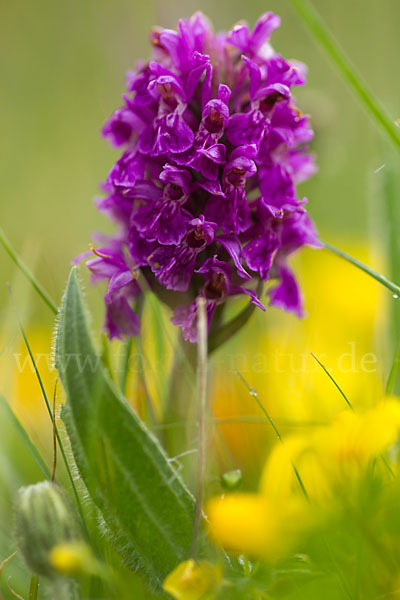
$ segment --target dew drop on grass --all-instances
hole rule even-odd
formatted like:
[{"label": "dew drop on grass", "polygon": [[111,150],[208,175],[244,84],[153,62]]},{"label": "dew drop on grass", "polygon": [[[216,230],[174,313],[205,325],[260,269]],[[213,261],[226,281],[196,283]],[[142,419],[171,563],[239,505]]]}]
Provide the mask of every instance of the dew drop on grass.
[{"label": "dew drop on grass", "polygon": [[400,296],[396,293],[395,293],[391,296],[395,299],[398,299],[399,297]]}]

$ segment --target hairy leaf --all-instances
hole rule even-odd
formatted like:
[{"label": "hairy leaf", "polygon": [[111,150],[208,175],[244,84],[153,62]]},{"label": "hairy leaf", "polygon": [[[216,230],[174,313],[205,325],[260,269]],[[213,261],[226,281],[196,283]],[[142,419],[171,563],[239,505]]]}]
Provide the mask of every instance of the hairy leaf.
[{"label": "hairy leaf", "polygon": [[62,415],[69,435],[76,463],[90,495],[101,511],[105,522],[116,544],[130,565],[142,567],[156,586],[181,561],[189,557],[192,536],[194,507],[194,500],[172,467],[158,442],[135,414],[106,373],[93,346],[87,325],[76,269],[72,269],[63,299],[57,335],[56,350],[56,364],[67,395],[67,402]]}]

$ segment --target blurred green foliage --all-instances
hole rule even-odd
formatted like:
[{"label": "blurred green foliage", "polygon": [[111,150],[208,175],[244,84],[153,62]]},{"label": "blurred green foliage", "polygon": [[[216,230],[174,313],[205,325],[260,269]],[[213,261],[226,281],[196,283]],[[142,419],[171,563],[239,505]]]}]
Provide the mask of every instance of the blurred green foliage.
[{"label": "blurred green foliage", "polygon": [[[18,250],[29,259],[46,289],[58,302],[72,256],[86,250],[93,230],[110,228],[91,203],[117,154],[101,139],[99,131],[107,116],[118,106],[124,87],[124,73],[140,58],[150,56],[148,34],[152,25],[174,26],[178,18],[200,9],[209,16],[217,29],[227,28],[237,20],[245,18],[252,24],[264,10],[272,10],[282,16],[282,27],[273,35],[273,44],[284,56],[304,61],[309,67],[309,84],[297,93],[300,106],[311,114],[316,136],[313,147],[318,156],[319,173],[301,189],[310,199],[309,209],[320,231],[327,237],[330,232],[366,235],[370,211],[369,201],[381,186],[381,175],[373,173],[386,162],[385,152],[375,128],[303,26],[287,0],[271,0],[266,3],[257,0],[244,4],[237,0],[169,1],[151,0],[142,3],[125,0],[68,0],[32,2],[18,0],[2,5],[0,47],[2,58],[2,94],[0,98],[2,133],[0,223]],[[316,6],[373,91],[396,119],[399,115],[399,80],[396,73],[400,44],[397,27],[400,17],[400,4],[395,0],[314,1]],[[10,278],[14,268],[5,254],[0,252],[2,280]],[[34,316],[41,316],[45,308],[38,303]],[[0,302],[5,303],[6,293],[0,287]]]}]

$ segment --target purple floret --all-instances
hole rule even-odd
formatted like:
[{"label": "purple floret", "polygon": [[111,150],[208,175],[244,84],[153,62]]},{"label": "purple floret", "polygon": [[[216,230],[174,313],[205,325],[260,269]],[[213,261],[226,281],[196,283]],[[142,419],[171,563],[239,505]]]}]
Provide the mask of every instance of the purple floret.
[{"label": "purple floret", "polygon": [[256,293],[260,280],[276,282],[269,290],[270,304],[301,316],[303,312],[301,293],[288,261],[289,256],[304,245],[320,246],[314,226],[305,209],[306,200],[297,195],[296,185],[315,173],[314,160],[307,147],[313,135],[308,119],[296,108],[292,87],[305,84],[305,67],[299,63],[285,60],[273,50],[269,42],[270,35],[280,24],[280,19],[272,13],[262,15],[252,31],[245,22],[238,23],[230,32],[215,34],[206,18],[200,13],[180,21],[177,30],[153,29],[150,38],[154,51],[152,61],[140,63],[136,70],[128,74],[123,106],[114,112],[103,128],[103,135],[114,146],[122,149],[122,154],[112,168],[103,187],[107,196],[98,202],[99,209],[117,224],[118,231],[87,264],[95,279],[107,280],[105,327],[111,337],[133,336],[139,333],[140,324],[133,305],[148,286],[174,309],[173,322],[181,327],[185,339],[195,342],[197,338],[197,297],[205,297],[209,329],[216,309],[232,296],[245,295],[259,308],[266,310]]}]

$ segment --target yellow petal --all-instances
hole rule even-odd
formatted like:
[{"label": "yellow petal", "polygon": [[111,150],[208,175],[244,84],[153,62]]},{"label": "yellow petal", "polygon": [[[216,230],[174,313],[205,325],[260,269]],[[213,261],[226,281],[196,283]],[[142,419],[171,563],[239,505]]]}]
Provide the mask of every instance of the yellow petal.
[{"label": "yellow petal", "polygon": [[211,536],[217,544],[229,551],[247,554],[251,556],[260,556],[268,558],[273,558],[282,552],[284,544],[279,532],[280,520],[280,515],[262,495],[246,493],[237,493],[211,499],[207,506],[207,513],[209,521],[209,528]]},{"label": "yellow petal", "polygon": [[216,566],[204,561],[196,562],[192,559],[181,563],[168,575],[163,584],[163,589],[177,600],[199,600],[208,597],[218,585],[221,579],[221,570]]},{"label": "yellow petal", "polygon": [[66,575],[75,576],[87,573],[95,573],[97,565],[96,560],[87,544],[83,542],[71,542],[69,543],[64,543],[54,546],[49,553],[49,558],[50,562],[55,569],[61,573]]}]

